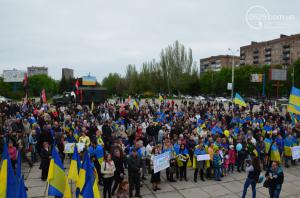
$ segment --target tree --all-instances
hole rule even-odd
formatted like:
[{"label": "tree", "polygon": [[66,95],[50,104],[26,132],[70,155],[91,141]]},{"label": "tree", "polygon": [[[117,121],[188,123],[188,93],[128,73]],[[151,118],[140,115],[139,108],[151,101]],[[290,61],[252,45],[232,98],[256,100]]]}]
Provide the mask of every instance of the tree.
[{"label": "tree", "polygon": [[40,96],[42,90],[45,89],[46,92],[48,96],[51,96],[57,93],[58,91],[58,82],[46,75],[42,74],[40,75],[36,75],[28,77],[28,81],[29,87],[28,86],[29,92],[29,96],[33,96],[37,97]]},{"label": "tree", "polygon": [[107,88],[108,91],[110,95],[115,94],[119,94],[117,95],[121,94],[120,90],[118,89],[120,85],[121,81],[121,76],[117,73],[109,73],[109,75],[102,80],[102,83],[103,87]]}]

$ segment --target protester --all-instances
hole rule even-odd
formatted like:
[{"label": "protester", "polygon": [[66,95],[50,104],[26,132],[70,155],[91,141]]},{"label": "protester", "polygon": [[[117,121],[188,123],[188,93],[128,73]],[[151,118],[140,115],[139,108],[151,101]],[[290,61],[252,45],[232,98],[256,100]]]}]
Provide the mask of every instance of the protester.
[{"label": "protester", "polygon": [[253,157],[252,160],[247,160],[246,163],[247,161],[246,171],[248,174],[245,182],[243,191],[242,198],[245,198],[246,196],[247,190],[250,185],[251,185],[252,189],[252,198],[255,198],[256,196],[256,183],[258,182],[261,170],[260,165],[259,159],[257,157]]},{"label": "protester", "polygon": [[195,149],[193,158],[194,160],[193,164],[195,168],[194,175],[194,182],[197,183],[197,179],[199,170],[200,170],[200,177],[203,182],[205,181],[204,178],[204,173],[205,165],[206,161],[203,160],[199,161],[197,160],[197,156],[207,154],[205,148],[203,144],[202,139],[199,141],[199,145],[196,146]]},{"label": "protester", "polygon": [[104,157],[104,160],[101,165],[101,171],[103,178],[103,187],[104,185],[103,192],[103,197],[106,198],[108,195],[108,198],[111,198],[112,196],[112,186],[114,174],[115,170],[116,170],[115,165],[112,159],[110,154],[106,154]]},{"label": "protester", "polygon": [[115,192],[118,186],[119,186],[120,189],[120,186],[123,180],[125,175],[124,164],[124,159],[123,152],[120,147],[120,149],[119,150],[115,150],[113,155],[113,159],[116,169],[114,173],[114,184],[112,190],[112,194],[113,196]]},{"label": "protester", "polygon": [[48,174],[49,165],[50,165],[51,154],[48,142],[44,142],[43,145],[43,147],[40,154],[41,158],[40,168],[42,171],[41,179],[44,181],[46,181]]},{"label": "protester", "polygon": [[135,197],[141,197],[140,192],[140,178],[141,170],[140,170],[142,166],[141,164],[141,160],[137,153],[137,151],[134,147],[131,152],[131,154],[128,160],[128,170],[129,188],[129,196],[130,198],[133,197],[133,190],[135,190]]},{"label": "protester", "polygon": [[268,187],[269,191],[270,198],[279,198],[282,187],[283,182],[284,180],[284,176],[282,168],[280,167],[278,162],[274,161],[275,162],[272,162],[271,168],[267,171],[265,175],[266,179],[266,182],[264,183],[268,183],[266,187]]},{"label": "protester", "polygon": [[[231,104],[225,105],[219,102],[207,101],[169,101],[163,98],[158,103],[156,99],[148,100],[132,99],[111,101],[95,105],[92,110],[88,105],[72,104],[57,106],[46,104],[41,105],[30,100],[25,104],[4,104],[0,106],[0,112],[3,124],[0,130],[0,148],[4,148],[2,144],[11,142],[14,148],[22,147],[22,156],[31,154],[31,162],[41,162],[42,179],[46,181],[50,158],[51,148],[58,146],[61,160],[65,159],[64,148],[66,143],[84,143],[83,151],[79,151],[80,157],[86,150],[92,159],[93,165],[97,171],[100,185],[102,181],[101,166],[105,151],[111,153],[116,170],[113,175],[114,185],[110,185],[113,194],[124,178],[128,167],[129,194],[132,198],[134,189],[136,195],[140,197],[140,186],[145,183],[141,178],[147,179],[147,168],[150,169],[151,152],[154,147],[163,152],[169,152],[170,166],[165,170],[167,182],[175,182],[174,176],[181,180],[188,180],[187,170],[192,164],[194,168],[194,183],[200,178],[203,182],[205,170],[207,179],[220,180],[222,176],[226,177],[227,173],[236,174],[235,170],[240,172],[244,170],[245,161],[250,156],[257,156],[266,171],[271,166],[271,162],[279,162],[286,166],[295,165],[296,161],[292,160],[291,148],[299,144],[300,135],[300,127],[298,123],[292,125],[290,115],[275,108],[270,109],[270,102],[263,102],[250,109]],[[204,153],[209,155],[210,160],[204,162],[196,160],[197,156]],[[250,170],[245,184],[252,185]],[[14,149],[10,149],[13,163],[15,163]],[[299,116],[295,115],[295,119],[299,120]],[[134,105],[133,100],[138,104]]]},{"label": "protester", "polygon": [[151,176],[152,190],[154,191],[161,190],[158,186],[161,180],[160,179],[160,171],[156,172],[154,172],[154,166],[153,168],[154,158],[155,156],[159,155],[159,151],[158,147],[154,147],[152,152],[151,159],[152,171]]},{"label": "protester", "polygon": [[180,147],[178,155],[178,161],[177,161],[179,168],[180,176],[180,180],[181,182],[184,178],[185,181],[188,181],[187,176],[187,165],[189,158],[188,151],[184,144],[181,144]]}]

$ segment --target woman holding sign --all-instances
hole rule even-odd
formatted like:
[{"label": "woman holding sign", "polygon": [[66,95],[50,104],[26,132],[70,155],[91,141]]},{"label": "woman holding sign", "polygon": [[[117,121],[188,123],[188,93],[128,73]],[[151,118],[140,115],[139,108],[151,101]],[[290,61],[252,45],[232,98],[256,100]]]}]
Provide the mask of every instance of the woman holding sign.
[{"label": "woman holding sign", "polygon": [[207,153],[202,141],[203,140],[199,140],[199,145],[196,146],[194,151],[193,164],[195,170],[194,173],[194,182],[197,183],[197,177],[199,169],[200,169],[200,177],[202,181],[206,181],[204,179],[204,173],[205,163],[206,161],[204,160],[198,161],[197,156],[202,155],[208,154]]},{"label": "woman holding sign", "polygon": [[160,171],[155,173],[154,172],[154,157],[158,155],[159,155],[159,150],[157,146],[153,148],[151,158],[151,167],[152,171],[151,178],[152,187],[153,191],[161,190],[158,186],[158,185],[160,182]]},{"label": "woman holding sign", "polygon": [[187,176],[187,163],[189,159],[189,154],[187,149],[184,144],[181,144],[180,146],[178,158],[177,162],[178,164],[180,175],[180,180],[181,182],[184,177],[185,181],[188,181]]}]

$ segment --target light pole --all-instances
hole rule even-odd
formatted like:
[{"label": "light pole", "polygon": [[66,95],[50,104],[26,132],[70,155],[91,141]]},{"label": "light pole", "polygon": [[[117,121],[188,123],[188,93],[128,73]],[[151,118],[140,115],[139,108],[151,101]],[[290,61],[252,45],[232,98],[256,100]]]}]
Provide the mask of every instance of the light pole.
[{"label": "light pole", "polygon": [[239,52],[239,49],[236,49],[235,51],[230,48],[228,48],[229,51],[232,55],[232,80],[231,95],[231,99],[233,102],[234,87],[234,75],[235,67],[234,58],[236,53]]}]

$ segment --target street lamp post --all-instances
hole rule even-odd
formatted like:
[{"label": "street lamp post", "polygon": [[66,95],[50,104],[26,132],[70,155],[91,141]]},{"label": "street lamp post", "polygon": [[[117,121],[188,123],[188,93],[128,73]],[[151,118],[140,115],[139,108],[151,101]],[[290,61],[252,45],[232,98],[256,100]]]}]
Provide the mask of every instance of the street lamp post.
[{"label": "street lamp post", "polygon": [[230,48],[228,48],[229,52],[231,52],[232,56],[232,82],[231,86],[232,84],[231,89],[231,100],[233,100],[234,88],[234,79],[235,65],[234,58],[236,53],[239,52],[239,49],[238,49],[234,51]]}]

